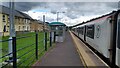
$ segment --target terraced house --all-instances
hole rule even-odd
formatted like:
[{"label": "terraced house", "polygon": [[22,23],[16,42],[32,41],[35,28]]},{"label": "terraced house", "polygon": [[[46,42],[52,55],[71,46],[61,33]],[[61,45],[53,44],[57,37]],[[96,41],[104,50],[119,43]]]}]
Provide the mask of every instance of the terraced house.
[{"label": "terraced house", "polygon": [[32,19],[29,15],[28,15],[19,11],[16,11],[23,17],[15,17],[15,30],[18,31],[30,31],[30,23]]},{"label": "terraced house", "polygon": [[[15,22],[14,20],[15,26],[15,30],[16,32],[27,31],[40,30],[38,31],[42,30],[42,26],[41,21],[37,21],[33,19],[28,15],[17,10],[14,11],[15,18],[14,16],[15,20],[14,18]],[[0,5],[0,36],[9,35],[9,13],[10,9],[7,7]],[[39,27],[33,26],[35,25],[30,23],[34,23],[37,24],[35,23],[39,24]]]},{"label": "terraced house", "polygon": [[43,25],[41,21],[35,20],[31,20],[30,26],[30,30],[31,32],[38,31],[42,31],[43,29]]}]

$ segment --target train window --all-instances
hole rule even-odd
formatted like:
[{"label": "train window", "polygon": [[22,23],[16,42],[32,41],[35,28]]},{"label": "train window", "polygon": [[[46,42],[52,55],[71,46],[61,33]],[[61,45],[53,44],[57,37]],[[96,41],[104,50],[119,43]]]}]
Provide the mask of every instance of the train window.
[{"label": "train window", "polygon": [[117,33],[118,37],[117,42],[117,46],[120,50],[120,20],[119,18],[118,25],[118,33],[117,31],[118,35]]},{"label": "train window", "polygon": [[84,27],[79,27],[79,33],[83,35],[84,29]]},{"label": "train window", "polygon": [[77,32],[79,32],[79,28],[77,28]]},{"label": "train window", "polygon": [[87,30],[86,28],[87,32],[87,36],[93,39],[94,39],[94,25],[91,25],[87,26]]}]

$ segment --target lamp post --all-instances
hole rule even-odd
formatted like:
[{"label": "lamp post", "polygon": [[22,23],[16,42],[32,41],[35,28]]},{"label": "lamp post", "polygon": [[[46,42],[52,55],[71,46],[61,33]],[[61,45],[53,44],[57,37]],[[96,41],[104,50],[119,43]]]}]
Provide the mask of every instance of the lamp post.
[{"label": "lamp post", "polygon": [[47,51],[47,37],[46,26],[45,19],[45,15],[43,15],[43,25],[44,37],[44,41],[45,51]]},{"label": "lamp post", "polygon": [[120,8],[120,0],[118,3],[118,11]]},{"label": "lamp post", "polygon": [[[10,19],[10,29],[9,27],[10,31],[10,35],[9,39],[13,39],[11,38],[15,37],[15,33],[14,24],[14,4],[13,0],[11,0],[10,4],[9,2],[10,10],[10,15],[9,13]],[[12,48],[13,48],[12,45],[12,40],[10,40],[9,43],[9,53],[12,53]],[[14,56],[12,54],[8,57],[11,58]]]},{"label": "lamp post", "polygon": [[57,21],[58,23],[59,13],[66,13],[64,12],[56,12],[57,16]]},{"label": "lamp post", "polygon": [[10,15],[9,13],[10,19],[10,29],[9,27],[10,31],[10,35],[9,40],[10,38],[9,43],[9,53],[13,53],[11,54],[10,54],[9,58],[9,62],[11,62],[12,60],[13,64],[13,68],[17,68],[16,64],[17,66],[16,62],[17,62],[16,49],[16,35],[14,23],[14,10],[15,12],[14,7],[14,0],[10,0],[9,7],[10,5]]}]

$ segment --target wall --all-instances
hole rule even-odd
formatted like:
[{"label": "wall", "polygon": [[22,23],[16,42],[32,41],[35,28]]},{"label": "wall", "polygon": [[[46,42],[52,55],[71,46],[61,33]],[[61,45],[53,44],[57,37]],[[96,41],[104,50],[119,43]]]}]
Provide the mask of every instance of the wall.
[{"label": "wall", "polygon": [[2,14],[0,12],[0,37],[2,34],[3,29],[2,26]]},{"label": "wall", "polygon": [[43,24],[42,24],[37,21],[31,21],[30,27],[30,31],[36,31],[34,30],[41,31],[43,30]]}]

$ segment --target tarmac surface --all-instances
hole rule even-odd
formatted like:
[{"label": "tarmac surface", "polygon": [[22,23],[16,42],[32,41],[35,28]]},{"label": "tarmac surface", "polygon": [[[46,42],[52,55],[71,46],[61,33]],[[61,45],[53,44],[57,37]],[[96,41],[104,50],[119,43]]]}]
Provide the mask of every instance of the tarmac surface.
[{"label": "tarmac surface", "polygon": [[43,56],[40,60],[36,62],[33,66],[81,66],[82,68],[83,65],[79,55],[75,46],[75,44],[69,32],[66,32],[66,34],[65,41],[63,42],[56,43],[56,44],[53,49],[52,49]]}]

